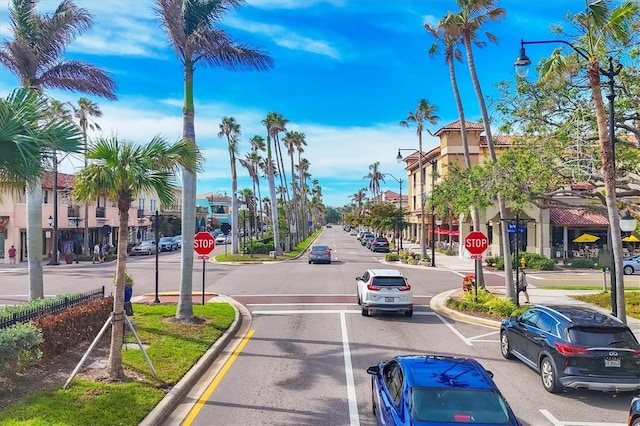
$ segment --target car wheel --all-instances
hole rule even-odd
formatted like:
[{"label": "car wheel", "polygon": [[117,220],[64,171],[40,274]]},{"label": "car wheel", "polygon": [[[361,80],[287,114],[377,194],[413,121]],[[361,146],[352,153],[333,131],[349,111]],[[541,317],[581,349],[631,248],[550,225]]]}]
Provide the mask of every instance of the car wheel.
[{"label": "car wheel", "polygon": [[634,273],[634,268],[632,266],[628,265],[623,268],[623,270],[625,275],[630,275]]},{"label": "car wheel", "polygon": [[412,317],[413,315],[413,310],[408,310],[410,311],[405,311],[404,314],[405,317]]},{"label": "car wheel", "polygon": [[369,310],[365,307],[363,305],[361,312],[363,317],[364,316],[366,317],[369,316]]},{"label": "car wheel", "polygon": [[332,263],[330,259],[328,262],[328,264],[331,264]]},{"label": "car wheel", "polygon": [[312,261],[310,260],[309,259],[308,264],[312,264]]},{"label": "car wheel", "polygon": [[633,420],[631,424],[631,426],[640,426],[640,417],[638,417],[634,419]]},{"label": "car wheel", "polygon": [[560,391],[560,387],[557,382],[557,374],[554,365],[548,357],[545,357],[541,362],[540,372],[543,386],[548,392],[552,393],[556,393]]},{"label": "car wheel", "polygon": [[513,359],[513,356],[510,349],[510,344],[509,340],[508,333],[506,330],[502,330],[500,336],[500,342],[501,352],[502,356],[506,359]]},{"label": "car wheel", "polygon": [[148,250],[147,255],[151,255],[151,250]]}]

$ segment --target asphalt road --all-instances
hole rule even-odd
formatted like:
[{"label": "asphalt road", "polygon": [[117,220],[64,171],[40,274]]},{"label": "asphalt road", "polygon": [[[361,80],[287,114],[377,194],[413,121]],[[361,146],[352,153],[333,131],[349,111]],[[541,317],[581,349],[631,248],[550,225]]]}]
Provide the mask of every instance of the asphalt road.
[{"label": "asphalt road", "polygon": [[[449,319],[429,308],[430,297],[460,286],[460,275],[466,271],[452,271],[447,268],[403,268],[417,296],[414,318],[390,314],[362,317],[355,296],[355,278],[368,268],[379,267],[383,254],[373,255],[339,227],[325,230],[318,241],[332,247],[334,262],[330,265],[309,265],[305,259],[276,263],[238,266],[206,263],[206,291],[228,295],[245,305],[251,313],[238,338],[206,375],[165,424],[222,425],[240,424],[249,425],[372,425],[370,380],[365,368],[398,354],[429,353],[474,357],[495,374],[495,380],[521,420],[527,425],[624,425],[631,395],[569,390],[556,396],[545,392],[537,375],[519,362],[505,360],[500,356],[497,330]],[[45,266],[45,291],[48,295],[95,288],[102,285],[112,288],[111,278],[115,264]],[[135,281],[134,296],[155,291],[155,260],[153,256],[131,258],[128,268]],[[27,293],[28,283],[25,270],[0,270],[0,304],[18,300]],[[160,254],[159,291],[178,290],[180,262],[179,252]],[[194,273],[194,290],[201,289],[202,263],[196,262]],[[554,282],[553,274],[544,274],[529,283]],[[500,275],[487,274],[488,280],[500,281]],[[598,280],[596,273],[585,278]],[[557,273],[557,280],[567,278]]]}]

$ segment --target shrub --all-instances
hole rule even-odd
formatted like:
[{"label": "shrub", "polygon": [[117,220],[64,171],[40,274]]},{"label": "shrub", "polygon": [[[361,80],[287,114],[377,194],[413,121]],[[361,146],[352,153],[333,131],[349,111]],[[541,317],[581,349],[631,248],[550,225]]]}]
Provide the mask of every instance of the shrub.
[{"label": "shrub", "polygon": [[456,254],[455,253],[454,250],[449,248],[444,251],[444,254],[448,256],[452,256]]},{"label": "shrub", "polygon": [[94,338],[109,316],[113,309],[113,296],[99,299],[94,299],[82,304],[68,308],[61,312],[40,317],[33,321],[33,325],[40,330],[44,339],[40,346],[44,358],[48,358],[63,352],[69,348],[75,346],[79,343]]},{"label": "shrub", "polygon": [[590,269],[594,267],[595,263],[595,261],[591,259],[582,258],[580,259],[574,259],[571,261],[570,268]]},{"label": "shrub", "polygon": [[14,326],[0,330],[0,375],[5,376],[13,375],[18,372],[23,370],[28,366],[38,362],[42,356],[42,351],[38,348],[43,341],[42,333],[32,324],[16,324]]},{"label": "shrub", "polygon": [[267,240],[262,240],[254,241],[253,244],[253,253],[256,254],[268,254],[269,252],[274,250],[274,246],[273,241],[272,239],[265,239]]},{"label": "shrub", "polygon": [[485,313],[493,315],[497,317],[505,318],[522,312],[528,308],[517,308],[513,302],[508,298],[497,296],[485,289],[478,288],[477,297],[473,291],[463,292],[459,300],[453,299],[448,299],[446,303],[451,308],[462,311],[468,311]]},{"label": "shrub", "polygon": [[496,258],[494,257],[488,257],[485,260],[485,264],[486,262],[487,266],[491,267],[495,266],[496,262]]},{"label": "shrub", "polygon": [[397,261],[399,260],[399,256],[398,253],[387,253],[385,256],[385,260],[388,261]]}]

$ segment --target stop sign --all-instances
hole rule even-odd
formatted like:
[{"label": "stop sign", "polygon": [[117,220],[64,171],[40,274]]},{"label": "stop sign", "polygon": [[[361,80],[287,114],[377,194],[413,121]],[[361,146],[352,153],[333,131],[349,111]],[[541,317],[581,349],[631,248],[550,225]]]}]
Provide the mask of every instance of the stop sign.
[{"label": "stop sign", "polygon": [[194,238],[194,251],[200,255],[207,255],[211,253],[215,247],[215,240],[211,234],[207,232],[198,232]]},{"label": "stop sign", "polygon": [[480,255],[487,250],[488,246],[488,239],[486,235],[481,232],[477,231],[473,231],[466,236],[464,240],[464,244],[467,251],[473,255]]}]

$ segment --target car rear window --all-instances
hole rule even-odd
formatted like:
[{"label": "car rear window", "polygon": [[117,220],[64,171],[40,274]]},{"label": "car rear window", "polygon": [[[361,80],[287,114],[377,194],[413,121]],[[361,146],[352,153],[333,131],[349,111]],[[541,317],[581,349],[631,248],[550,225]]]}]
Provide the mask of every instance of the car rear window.
[{"label": "car rear window", "polygon": [[373,284],[380,287],[385,286],[394,286],[401,287],[406,285],[404,278],[400,276],[386,277],[381,276],[379,277],[373,277]]},{"label": "car rear window", "polygon": [[417,388],[412,392],[411,411],[411,416],[415,421],[445,423],[476,423],[496,425],[511,424],[509,413],[505,402],[498,393],[488,390],[456,388],[452,389],[432,388]]},{"label": "car rear window", "polygon": [[328,246],[314,246],[313,248],[312,246],[312,251],[317,252],[324,252],[330,249],[329,248]]},{"label": "car rear window", "polygon": [[608,346],[621,347],[627,347],[636,348],[638,344],[634,336],[630,330],[626,328],[614,327],[573,327],[568,330],[571,341],[582,345],[608,347]]}]

